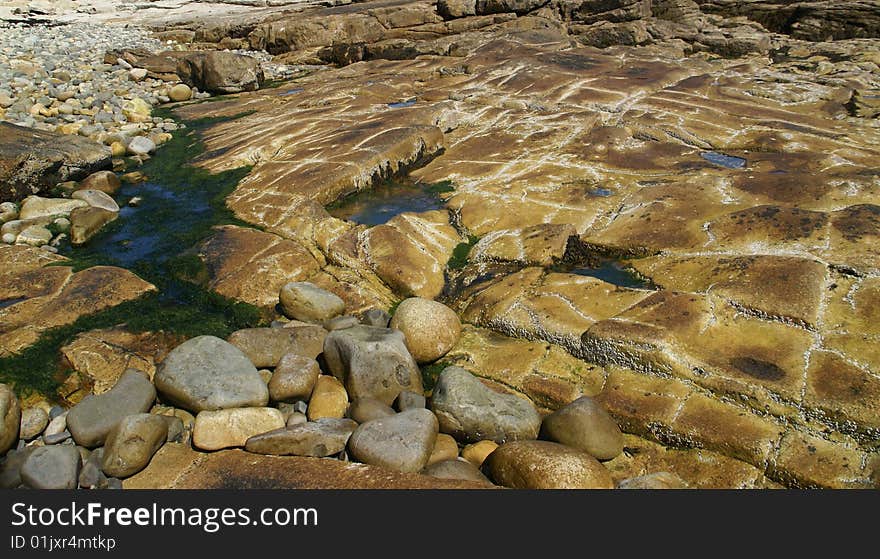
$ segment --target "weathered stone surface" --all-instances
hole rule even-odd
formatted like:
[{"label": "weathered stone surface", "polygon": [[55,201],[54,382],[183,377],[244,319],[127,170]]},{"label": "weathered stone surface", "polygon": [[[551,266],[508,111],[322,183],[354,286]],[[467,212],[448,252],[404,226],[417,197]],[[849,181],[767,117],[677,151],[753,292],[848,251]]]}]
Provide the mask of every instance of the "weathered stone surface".
[{"label": "weathered stone surface", "polygon": [[264,79],[263,71],[258,60],[252,57],[229,52],[215,51],[191,53],[181,57],[178,62],[176,72],[182,81],[201,90],[216,93],[235,93],[258,90]]},{"label": "weathered stone surface", "polygon": [[228,342],[242,351],[256,367],[276,367],[285,355],[292,354],[314,359],[323,351],[324,340],[327,334],[326,330],[319,326],[304,326],[293,328],[252,328],[235,331],[229,336]]},{"label": "weathered stone surface", "polygon": [[521,440],[503,444],[486,458],[482,468],[495,483],[503,486],[522,489],[613,489],[614,485],[610,472],[594,458],[588,454],[556,443],[544,441],[527,441]]},{"label": "weathered stone surface", "polygon": [[569,224],[539,224],[528,228],[496,231],[481,238],[471,251],[469,258],[477,262],[517,262],[525,265],[548,266],[561,261],[565,255],[569,238],[576,235],[576,230]]},{"label": "weathered stone surface", "polygon": [[438,418],[442,432],[453,435],[458,440],[466,442],[475,442],[485,439],[490,439],[500,443],[522,439],[536,439],[542,419],[532,403],[515,395],[495,392],[466,370],[454,366],[445,368],[440,375],[432,393],[431,408]]},{"label": "weathered stone surface", "polygon": [[243,447],[250,437],[285,427],[285,421],[280,411],[274,408],[256,407],[230,408],[213,411],[200,411],[196,418],[193,433],[193,445],[200,449],[210,451],[234,447]]},{"label": "weathered stone surface", "polygon": [[112,389],[99,395],[89,396],[73,407],[67,415],[67,426],[77,444],[88,448],[92,448],[103,445],[109,433],[123,418],[148,411],[152,406],[156,398],[156,390],[145,373],[129,368]]},{"label": "weathered stone surface", "polygon": [[345,304],[343,300],[334,294],[313,284],[306,282],[289,282],[282,287],[279,297],[281,306],[286,316],[290,318],[303,321],[321,323],[345,312]]},{"label": "weathered stone surface", "polygon": [[352,456],[358,461],[403,472],[417,472],[423,469],[431,455],[438,432],[437,418],[427,409],[413,409],[385,418],[374,419],[359,426],[349,438],[348,449]]},{"label": "weathered stone surface", "polygon": [[270,400],[277,401],[308,400],[314,388],[321,371],[317,361],[311,358],[293,353],[287,353],[280,360],[268,384]]},{"label": "weathered stone surface", "polygon": [[324,418],[343,418],[348,407],[349,396],[345,388],[339,380],[329,375],[320,375],[317,379],[309,401],[307,414],[310,421],[315,421]]},{"label": "weathered stone surface", "polygon": [[584,396],[561,408],[543,419],[540,433],[545,438],[585,452],[600,460],[609,460],[623,452],[623,436],[617,424],[599,404],[589,397]]},{"label": "weathered stone surface", "polygon": [[162,416],[143,413],[127,416],[117,423],[107,436],[106,443],[103,449],[103,454],[101,466],[104,473],[108,476],[119,478],[129,477],[146,467],[152,457],[161,446],[166,442],[168,434],[168,424]]},{"label": "weathered stone surface", "polygon": [[234,346],[214,336],[199,336],[183,343],[170,352],[157,370],[154,380],[156,388],[162,396],[177,405],[193,412],[250,406],[264,406],[268,401],[268,389],[247,356]]},{"label": "weathered stone surface", "polygon": [[317,457],[324,457],[340,453],[344,450],[351,434],[357,427],[357,423],[349,419],[329,418],[323,418],[316,421],[295,425],[253,436],[246,441],[245,450],[259,454],[308,456]]},{"label": "weathered stone surface", "polygon": [[20,423],[19,436],[22,440],[28,441],[36,437],[41,434],[48,424],[49,420],[48,415],[44,409],[40,407],[30,407],[22,410]]},{"label": "weathered stone surface", "polygon": [[199,453],[182,444],[165,444],[146,469],[122,482],[125,488],[138,489],[174,488],[181,489],[373,489],[465,489],[486,487],[470,482],[434,478],[429,476],[398,472],[380,467],[307,457],[257,455],[240,450],[225,450],[212,453]]},{"label": "weathered stone surface", "polygon": [[53,445],[39,448],[30,453],[21,466],[20,473],[22,483],[26,486],[35,489],[73,489],[77,487],[81,461],[80,453],[74,445]]},{"label": "weathered stone surface", "polygon": [[18,399],[11,387],[5,384],[0,384],[0,456],[14,446],[19,437],[19,432],[21,424],[21,407]]},{"label": "weathered stone surface", "polygon": [[332,332],[327,336],[324,346],[324,357],[331,373],[343,381],[351,398],[374,397],[390,405],[402,390],[411,390],[419,393],[423,392],[421,374],[415,362],[407,350],[403,334],[395,330],[361,325],[347,329]]},{"label": "weathered stone surface", "polygon": [[461,322],[453,310],[439,302],[421,298],[409,298],[400,303],[391,320],[389,327],[403,332],[407,348],[415,360],[419,363],[426,363],[435,361],[447,353],[455,344],[459,338],[461,330]]},{"label": "weathered stone surface", "polygon": [[110,151],[105,146],[83,137],[25,128],[6,122],[0,122],[0,201],[17,201],[28,195],[39,194],[60,182],[80,178],[100,169],[110,167]]},{"label": "weathered stone surface", "polygon": [[118,218],[118,211],[111,211],[105,208],[93,207],[83,207],[75,209],[70,215],[71,226],[70,227],[70,235],[71,243],[75,245],[80,245],[87,242],[98,233],[106,225],[114,221]]}]

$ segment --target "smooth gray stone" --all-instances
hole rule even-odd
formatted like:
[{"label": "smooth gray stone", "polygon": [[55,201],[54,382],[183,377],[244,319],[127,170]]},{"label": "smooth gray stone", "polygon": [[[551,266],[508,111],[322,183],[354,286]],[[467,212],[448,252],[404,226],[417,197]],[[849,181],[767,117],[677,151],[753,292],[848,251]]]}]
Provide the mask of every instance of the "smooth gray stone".
[{"label": "smooth gray stone", "polygon": [[73,489],[77,487],[81,461],[80,453],[74,445],[53,445],[35,449],[22,464],[20,472],[23,484],[33,489]]},{"label": "smooth gray stone", "polygon": [[351,456],[361,462],[404,472],[418,472],[424,468],[433,450],[438,432],[437,418],[427,409],[413,409],[385,418],[381,418],[366,422],[358,427],[350,437],[347,449]]},{"label": "smooth gray stone", "polygon": [[357,423],[349,419],[323,418],[313,422],[302,423],[250,437],[247,441],[245,447],[246,451],[260,454],[323,457],[334,455],[344,450],[351,434],[357,427]]},{"label": "smooth gray stone", "polygon": [[156,390],[145,373],[129,368],[122,375],[112,389],[102,394],[88,396],[70,410],[67,417],[67,426],[77,444],[90,448],[103,445],[106,438],[113,427],[126,416],[149,411],[156,397]]}]

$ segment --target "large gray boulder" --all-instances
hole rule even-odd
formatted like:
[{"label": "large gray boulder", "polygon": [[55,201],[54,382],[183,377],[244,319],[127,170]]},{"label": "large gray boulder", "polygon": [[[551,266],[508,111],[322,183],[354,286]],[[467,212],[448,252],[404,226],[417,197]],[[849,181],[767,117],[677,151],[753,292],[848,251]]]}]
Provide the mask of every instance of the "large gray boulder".
[{"label": "large gray boulder", "polygon": [[358,427],[357,423],[349,419],[329,418],[323,418],[313,422],[302,423],[250,437],[245,443],[245,450],[254,453],[272,455],[288,455],[318,457],[325,457],[340,453],[344,450],[352,432]]},{"label": "large gray boulder", "polygon": [[376,398],[388,405],[392,404],[401,391],[408,390],[419,393],[424,393],[420,369],[406,348],[404,335],[399,331],[385,328],[361,325],[350,328],[331,332],[324,341],[324,357],[331,373],[343,382],[349,395],[352,400],[368,397]]},{"label": "large gray boulder", "polygon": [[531,402],[511,394],[501,394],[490,389],[471,373],[459,367],[452,366],[442,370],[432,394],[431,408],[437,416],[442,432],[447,433],[464,442],[476,442],[481,440],[490,439],[500,444],[508,441],[537,438],[541,423],[541,418],[536,408]]},{"label": "large gray boulder", "polygon": [[202,91],[207,91],[213,93],[237,93],[245,91],[253,91],[259,89],[264,80],[264,75],[259,61],[255,58],[230,52],[216,51],[190,53],[180,58],[177,64],[177,74],[183,82]]},{"label": "large gray boulder", "polygon": [[156,390],[144,372],[128,368],[120,377],[116,384],[111,390],[99,395],[89,395],[71,409],[66,416],[67,427],[77,444],[89,448],[93,448],[103,445],[108,434],[121,420],[127,416],[148,411],[156,398]]},{"label": "large gray boulder", "polygon": [[385,418],[376,419],[360,425],[349,438],[348,449],[352,457],[361,462],[404,472],[417,472],[423,469],[427,463],[433,450],[438,431],[438,419],[427,409],[413,409]]},{"label": "large gray boulder", "polygon": [[163,397],[175,405],[194,412],[232,408],[265,406],[269,397],[267,388],[256,368],[242,351],[222,339],[212,336],[200,336],[191,339],[178,346],[169,353],[158,369],[154,378],[155,387]]}]

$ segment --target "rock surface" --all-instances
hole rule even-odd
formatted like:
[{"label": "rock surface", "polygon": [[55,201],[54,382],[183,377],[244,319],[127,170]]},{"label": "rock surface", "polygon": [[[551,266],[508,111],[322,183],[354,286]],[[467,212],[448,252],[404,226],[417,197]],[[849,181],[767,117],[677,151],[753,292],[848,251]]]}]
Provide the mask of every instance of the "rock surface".
[{"label": "rock surface", "polygon": [[0,384],[0,456],[9,449],[14,446],[18,439],[22,416],[21,407],[18,399],[11,387],[5,384]]},{"label": "rock surface", "polygon": [[281,306],[286,316],[290,318],[303,321],[320,323],[333,318],[345,312],[345,302],[333,293],[307,282],[291,282],[282,287],[279,297]]},{"label": "rock surface", "polygon": [[447,353],[455,344],[459,338],[461,330],[461,323],[455,312],[441,303],[420,298],[409,298],[400,303],[395,312],[389,327],[403,332],[408,350],[418,363],[429,363],[435,361]]},{"label": "rock surface", "polygon": [[350,437],[348,445],[349,452],[357,460],[368,464],[377,465],[401,472],[417,472],[423,469],[431,455],[438,432],[437,418],[427,409],[405,411],[390,417],[371,420],[359,426]]},{"label": "rock surface", "polygon": [[153,456],[166,441],[169,430],[168,424],[162,416],[143,413],[127,416],[117,423],[107,436],[106,443],[103,449],[103,455],[101,465],[103,472],[108,476],[119,478],[129,477],[145,468]]},{"label": "rock surface", "polygon": [[357,427],[357,423],[349,419],[323,418],[316,421],[295,425],[253,436],[246,441],[245,450],[259,454],[324,457],[340,453],[344,450],[351,434]]},{"label": "rock surface", "polygon": [[20,474],[22,483],[26,486],[35,489],[75,489],[77,486],[81,462],[81,456],[76,447],[71,445],[54,445],[38,448],[30,453],[21,466]]},{"label": "rock surface", "polygon": [[99,395],[89,396],[73,407],[67,415],[67,426],[78,445],[88,448],[103,446],[108,435],[125,417],[146,412],[151,408],[156,398],[156,390],[145,373],[130,368],[124,372],[112,389]]},{"label": "rock surface", "polygon": [[202,411],[197,415],[193,431],[193,445],[201,450],[211,451],[234,447],[243,447],[250,437],[282,428],[286,425],[281,412],[274,408],[257,407],[231,408],[214,411]]},{"label": "rock surface", "polygon": [[541,441],[515,441],[502,445],[486,458],[482,468],[495,483],[508,487],[522,489],[613,489],[614,485],[610,472],[594,458],[587,454],[556,443]]},{"label": "rock surface", "polygon": [[600,460],[609,460],[623,452],[624,445],[623,436],[616,422],[591,398],[584,396],[544,418],[542,423],[541,434],[545,438],[585,452]]}]

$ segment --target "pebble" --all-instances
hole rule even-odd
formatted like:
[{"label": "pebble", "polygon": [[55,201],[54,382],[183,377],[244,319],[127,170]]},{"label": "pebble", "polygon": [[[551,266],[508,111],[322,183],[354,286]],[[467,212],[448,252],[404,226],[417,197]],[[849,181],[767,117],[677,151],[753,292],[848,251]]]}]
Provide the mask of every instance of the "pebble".
[{"label": "pebble", "polygon": [[86,190],[97,190],[109,195],[115,195],[121,186],[120,178],[116,174],[111,171],[99,171],[88,176],[80,182],[79,189]]},{"label": "pebble", "polygon": [[36,448],[24,461],[21,466],[20,473],[22,483],[26,486],[35,489],[73,489],[77,487],[81,462],[81,455],[74,445],[53,445]]},{"label": "pebble", "polygon": [[309,420],[306,415],[302,413],[298,412],[292,412],[288,417],[286,421],[286,426],[291,427],[305,423]]},{"label": "pebble", "polygon": [[156,145],[152,140],[143,136],[137,136],[130,141],[127,147],[128,153],[132,155],[146,155],[155,151]]},{"label": "pebble", "polygon": [[341,382],[334,377],[327,375],[320,375],[317,379],[308,404],[307,414],[309,421],[313,421],[323,418],[343,418],[348,407],[348,394]]},{"label": "pebble", "polygon": [[487,457],[481,469],[497,484],[516,489],[613,489],[614,485],[610,472],[592,456],[586,453],[554,442],[531,440],[519,440],[503,444]]},{"label": "pebble", "polygon": [[71,438],[71,434],[69,430],[64,430],[64,431],[50,435],[42,435],[42,442],[46,445],[52,445],[61,443]]},{"label": "pebble", "polygon": [[193,412],[251,406],[266,406],[269,398],[268,389],[253,364],[242,351],[222,339],[212,336],[197,336],[172,349],[158,368],[154,378],[155,387],[164,398],[178,406]]},{"label": "pebble", "polygon": [[113,428],[126,417],[148,411],[156,398],[156,390],[145,373],[129,368],[121,376],[112,389],[99,395],[89,395],[71,409],[67,416],[67,425],[78,445],[90,448],[102,446]]},{"label": "pebble", "polygon": [[0,456],[15,445],[19,438],[19,432],[21,424],[21,410],[19,401],[11,387],[5,384],[0,384]]},{"label": "pebble", "polygon": [[347,416],[359,423],[364,423],[371,420],[395,415],[396,411],[383,402],[374,398],[367,397],[354,400],[348,408]]},{"label": "pebble", "polygon": [[330,372],[336,377],[344,380],[345,386],[352,398],[373,397],[391,405],[401,391],[406,390],[423,393],[421,372],[406,347],[402,333],[396,330],[361,325],[343,330],[338,330],[328,333],[324,343],[324,358]]},{"label": "pebble", "polygon": [[67,430],[67,409],[64,412],[52,418],[43,433],[44,436],[52,436]]},{"label": "pebble", "polygon": [[345,302],[336,295],[311,283],[305,282],[290,282],[282,287],[279,294],[279,299],[282,310],[288,318],[309,322],[321,323],[344,313],[345,309]]},{"label": "pebble", "polygon": [[357,325],[360,323],[356,317],[347,315],[333,318],[324,322],[323,325],[327,331],[340,330],[352,327]]},{"label": "pebble", "polygon": [[497,449],[499,445],[495,441],[487,440],[483,440],[465,446],[461,452],[461,457],[477,467],[480,467],[488,456]]},{"label": "pebble", "polygon": [[49,421],[48,415],[46,411],[39,407],[34,407],[22,410],[20,424],[19,437],[24,440],[31,440],[40,435],[47,426]]},{"label": "pebble", "polygon": [[186,101],[192,98],[193,91],[188,85],[184,84],[175,84],[168,92],[168,96],[172,101],[179,102]]},{"label": "pebble", "polygon": [[435,442],[434,448],[426,464],[430,465],[439,462],[449,460],[454,460],[458,458],[459,450],[458,445],[454,438],[449,435],[443,433],[439,433]]},{"label": "pebble", "polygon": [[431,456],[438,432],[437,418],[428,409],[413,409],[389,417],[372,420],[358,426],[349,440],[348,449],[351,456],[360,462],[405,472],[417,472],[423,469]]},{"label": "pebble", "polygon": [[102,458],[101,467],[106,476],[121,478],[128,477],[145,468],[153,456],[167,440],[168,432],[168,424],[165,419],[160,416],[144,413],[127,416],[117,423],[107,436]]},{"label": "pebble", "polygon": [[609,460],[622,453],[624,445],[623,435],[617,424],[605,410],[589,396],[583,396],[561,408],[544,418],[541,430],[542,437],[588,453],[600,460]]},{"label": "pebble", "polygon": [[80,488],[92,489],[100,487],[106,483],[106,477],[101,469],[101,465],[103,458],[103,448],[99,448],[94,451],[84,463],[79,475],[78,482]]},{"label": "pebble", "polygon": [[280,360],[268,385],[270,400],[279,402],[283,401],[308,400],[313,390],[321,371],[318,362],[311,358],[292,353],[288,353]]},{"label": "pebble", "polygon": [[500,444],[508,441],[537,438],[541,422],[541,418],[535,406],[529,401],[512,394],[502,394],[492,390],[471,373],[459,367],[451,366],[442,371],[432,392],[431,408],[439,419],[441,431],[452,435],[463,442],[474,442],[485,439],[490,439]]},{"label": "pebble", "polygon": [[210,451],[244,446],[250,437],[285,427],[285,421],[280,411],[274,408],[260,407],[223,409],[216,411],[201,411],[196,417],[193,433],[193,445],[200,449]]},{"label": "pebble", "polygon": [[390,327],[400,330],[404,334],[407,348],[418,363],[423,364],[435,361],[450,351],[457,342],[461,333],[461,322],[454,311],[441,303],[432,300],[416,297],[403,300],[396,310],[390,322]]}]

